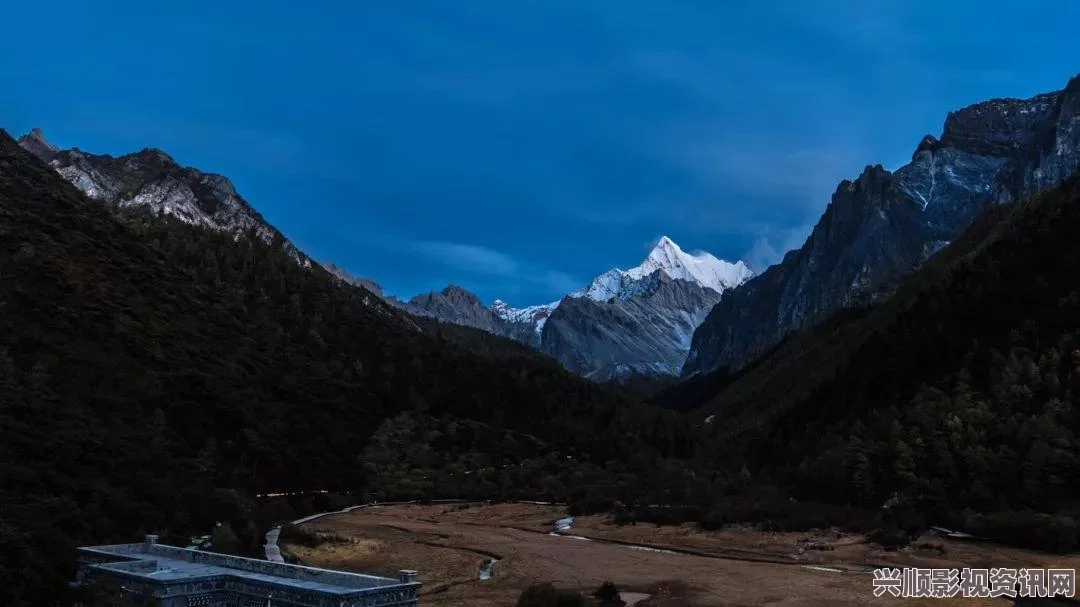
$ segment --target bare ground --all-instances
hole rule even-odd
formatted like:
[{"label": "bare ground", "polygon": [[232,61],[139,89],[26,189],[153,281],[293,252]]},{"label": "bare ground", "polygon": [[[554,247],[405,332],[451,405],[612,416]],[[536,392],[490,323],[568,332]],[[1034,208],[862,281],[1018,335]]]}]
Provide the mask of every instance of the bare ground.
[{"label": "bare ground", "polygon": [[[871,569],[882,566],[962,567],[1078,567],[1080,558],[1049,555],[1024,550],[938,539],[927,540],[945,549],[927,548],[887,552],[866,542],[861,536],[836,532],[774,533],[742,528],[703,533],[690,525],[661,527],[649,524],[616,526],[603,516],[578,517],[566,536],[551,536],[552,522],[566,515],[561,507],[525,504],[461,507],[454,505],[376,507],[325,517],[303,524],[310,531],[338,535],[343,542],[327,542],[313,549],[287,544],[284,550],[309,565],[395,576],[398,569],[416,569],[421,573],[423,605],[463,607],[513,606],[522,589],[535,581],[550,581],[561,587],[590,592],[609,579],[638,607],[713,606],[835,606],[888,604],[899,599],[873,597]],[[1004,600],[952,599],[949,604],[1007,606]],[[490,580],[479,581],[480,568],[491,557],[498,558]],[[903,599],[905,605],[938,604],[938,599]],[[641,545],[663,551],[641,550]]]}]

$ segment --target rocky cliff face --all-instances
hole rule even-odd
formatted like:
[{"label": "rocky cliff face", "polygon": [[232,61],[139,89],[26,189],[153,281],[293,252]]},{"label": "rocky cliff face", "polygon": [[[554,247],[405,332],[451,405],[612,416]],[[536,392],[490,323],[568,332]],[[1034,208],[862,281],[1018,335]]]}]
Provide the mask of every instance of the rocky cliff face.
[{"label": "rocky cliff face", "polygon": [[38,128],[18,139],[20,146],[51,166],[64,178],[92,198],[123,207],[135,206],[146,208],[158,214],[168,215],[188,223],[236,233],[254,232],[267,243],[280,237],[301,264],[310,265],[311,261],[271,225],[238,194],[230,180],[223,176],[181,166],[164,152],[151,148],[118,157],[85,153],[77,149],[62,150],[49,143]]},{"label": "rocky cliff face", "polygon": [[729,292],[696,331],[683,372],[685,376],[722,367],[738,368],[793,332],[817,324],[838,309],[876,301],[892,292],[900,280],[963,231],[989,205],[1019,200],[1057,183],[1080,168],[1080,77],[1073,79],[1064,90],[1027,99],[999,99],[980,103],[949,114],[940,139],[928,135],[920,142],[910,163],[891,173],[880,166],[867,167],[855,181],[842,181],[806,243],[756,278]]},{"label": "rocky cliff face", "polygon": [[658,269],[635,283],[633,295],[600,301],[586,297],[566,297],[551,314],[543,328],[541,350],[560,361],[569,369],[589,378],[601,381],[637,374],[677,375],[684,361],[694,330],[721,297],[719,292],[690,281],[670,277],[665,271]]}]

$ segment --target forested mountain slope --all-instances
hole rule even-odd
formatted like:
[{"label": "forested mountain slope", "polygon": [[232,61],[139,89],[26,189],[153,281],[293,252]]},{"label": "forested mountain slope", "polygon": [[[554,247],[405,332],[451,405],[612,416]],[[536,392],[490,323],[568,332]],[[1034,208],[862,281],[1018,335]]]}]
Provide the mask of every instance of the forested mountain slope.
[{"label": "forested mountain slope", "polygon": [[[794,336],[736,375],[717,374],[663,395],[674,405],[680,398],[701,399],[711,386],[718,391],[699,409],[701,417],[712,415],[711,460],[745,463],[754,475],[789,488],[803,498],[876,507],[894,496],[919,501],[925,510],[955,516],[966,509],[983,513],[1024,511],[1061,514],[1041,522],[1075,543],[1074,509],[1080,506],[1080,378],[1080,205],[1080,183],[1073,177],[1057,188],[1024,202],[990,209],[965,234],[923,268],[890,299],[873,309],[843,313],[817,329]],[[968,517],[968,526],[992,528],[992,518]],[[1013,527],[1028,532],[1033,514]]]},{"label": "forested mountain slope", "polygon": [[[629,406],[609,392],[550,363],[514,353],[478,356],[449,340],[420,331],[406,319],[371,302],[370,292],[338,282],[320,268],[297,265],[286,242],[196,227],[134,209],[114,211],[91,200],[0,131],[0,594],[2,604],[60,604],[76,543],[126,540],[147,532],[204,532],[244,495],[267,489],[363,489],[366,485],[362,456],[370,436],[387,420],[408,410],[440,419],[498,420],[502,428],[534,437],[530,443],[502,447],[503,454],[518,457],[565,448],[598,461],[642,455],[660,460],[667,448],[651,449],[643,438],[671,414]],[[625,440],[597,440],[598,436],[622,436]]]}]

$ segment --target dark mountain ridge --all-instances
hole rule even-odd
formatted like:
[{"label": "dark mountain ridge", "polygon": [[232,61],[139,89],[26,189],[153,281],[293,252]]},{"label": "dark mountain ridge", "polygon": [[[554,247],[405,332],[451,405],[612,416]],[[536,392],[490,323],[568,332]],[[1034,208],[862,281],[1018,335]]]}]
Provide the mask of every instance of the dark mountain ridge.
[{"label": "dark mountain ridge", "polygon": [[1080,77],[1072,79],[1064,90],[1027,99],[998,99],[976,104],[948,115],[940,140],[932,136],[923,137],[910,163],[891,173],[879,165],[867,167],[855,181],[841,181],[827,209],[802,247],[789,253],[779,263],[725,296],[695,333],[683,374],[690,375],[723,367],[736,368],[746,364],[795,331],[817,325],[838,309],[873,304],[892,294],[905,277],[963,231],[983,211],[994,204],[1023,200],[1071,175],[1080,164]]},{"label": "dark mountain ridge", "polygon": [[299,262],[309,266],[312,262],[238,194],[230,179],[223,176],[180,165],[164,151],[150,148],[117,157],[87,153],[75,148],[68,150],[59,149],[47,141],[40,129],[33,129],[18,139],[19,145],[55,169],[62,176],[91,198],[122,207],[144,207],[159,215],[169,215],[187,223],[240,234],[253,231],[266,242],[281,238]]},{"label": "dark mountain ridge", "polygon": [[1069,547],[1075,542],[1075,517],[1080,500],[1073,489],[1080,480],[1080,321],[1080,250],[1074,234],[1080,229],[1080,179],[1068,178],[1062,185],[1021,203],[991,207],[962,235],[903,284],[892,297],[871,309],[843,311],[824,323],[790,337],[764,357],[734,373],[703,374],[657,399],[698,399],[697,416],[711,428],[707,460],[745,462],[753,474],[785,486],[804,499],[871,506],[894,500],[919,503],[928,516],[980,533],[1027,543],[1062,532]]}]

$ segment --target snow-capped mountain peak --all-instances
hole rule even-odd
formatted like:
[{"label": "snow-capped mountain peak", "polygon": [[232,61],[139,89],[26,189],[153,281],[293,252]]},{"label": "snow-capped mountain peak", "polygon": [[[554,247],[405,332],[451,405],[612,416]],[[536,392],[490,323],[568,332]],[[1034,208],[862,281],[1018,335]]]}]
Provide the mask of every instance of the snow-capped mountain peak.
[{"label": "snow-capped mountain peak", "polygon": [[743,262],[729,263],[706,253],[686,253],[671,238],[663,237],[657,242],[640,265],[628,270],[614,268],[595,277],[588,287],[550,303],[517,308],[500,299],[494,300],[489,307],[473,294],[454,288],[393,303],[414,314],[477,328],[530,345],[561,362],[567,369],[600,381],[636,373],[676,375],[683,366],[694,332],[726,290],[741,284],[753,275]]},{"label": "snow-capped mountain peak", "polygon": [[653,248],[644,262],[638,267],[627,272],[637,278],[641,278],[650,274],[660,268],[672,278],[687,280],[721,293],[727,289],[737,286],[752,277],[753,273],[743,261],[731,263],[718,258],[707,252],[692,254],[685,253],[670,237],[663,236]]},{"label": "snow-capped mountain peak", "polygon": [[574,297],[584,296],[597,301],[606,301],[614,297],[625,299],[637,294],[637,287],[644,278],[660,269],[671,278],[689,281],[722,294],[725,290],[738,286],[753,276],[753,272],[741,261],[731,263],[704,252],[693,254],[686,253],[670,237],[662,236],[641,264],[628,270],[613,269],[595,278],[588,288],[570,295]]}]

